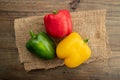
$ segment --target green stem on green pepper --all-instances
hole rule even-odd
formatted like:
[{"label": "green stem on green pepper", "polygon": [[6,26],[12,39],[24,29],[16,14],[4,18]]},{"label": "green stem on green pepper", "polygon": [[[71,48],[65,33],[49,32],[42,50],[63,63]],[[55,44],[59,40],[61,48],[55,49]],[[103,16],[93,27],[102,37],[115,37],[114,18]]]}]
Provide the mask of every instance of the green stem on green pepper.
[{"label": "green stem on green pepper", "polygon": [[30,29],[30,34],[31,38],[34,38],[35,36],[34,32],[31,30]]}]

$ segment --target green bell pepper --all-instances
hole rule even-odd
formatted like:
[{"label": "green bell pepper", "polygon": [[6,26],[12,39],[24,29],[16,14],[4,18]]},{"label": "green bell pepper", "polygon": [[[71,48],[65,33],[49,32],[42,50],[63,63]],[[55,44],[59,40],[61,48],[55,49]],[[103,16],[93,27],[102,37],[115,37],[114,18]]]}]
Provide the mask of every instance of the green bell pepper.
[{"label": "green bell pepper", "polygon": [[31,52],[37,55],[38,57],[49,60],[49,59],[53,59],[55,56],[55,45],[51,38],[44,32],[39,32],[38,34],[34,34],[33,31],[30,31],[31,38],[29,40],[26,44],[26,48]]}]

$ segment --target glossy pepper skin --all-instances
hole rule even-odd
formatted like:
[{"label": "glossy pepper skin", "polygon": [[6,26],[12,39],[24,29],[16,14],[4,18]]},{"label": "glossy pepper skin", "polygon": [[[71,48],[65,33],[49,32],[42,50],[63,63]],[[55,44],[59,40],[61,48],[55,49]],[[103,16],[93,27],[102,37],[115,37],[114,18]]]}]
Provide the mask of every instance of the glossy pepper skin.
[{"label": "glossy pepper skin", "polygon": [[64,63],[67,67],[72,68],[74,68],[85,62],[91,55],[91,51],[86,42],[88,41],[86,40],[84,41],[80,36],[78,33],[74,32],[72,33],[62,40],[58,45],[56,51],[58,58],[63,59],[64,59]]},{"label": "glossy pepper skin", "polygon": [[31,52],[38,56],[39,57],[47,60],[52,59],[55,57],[55,47],[54,43],[50,37],[44,32],[41,32],[37,34],[35,34],[31,31],[30,30],[31,39],[29,39],[29,40],[26,44],[26,48]]},{"label": "glossy pepper skin", "polygon": [[44,22],[45,28],[47,33],[53,37],[57,38],[61,38],[65,36],[66,36],[72,32],[72,23],[70,13],[68,10],[60,10],[56,12],[55,10],[53,13],[45,15],[44,18]]}]

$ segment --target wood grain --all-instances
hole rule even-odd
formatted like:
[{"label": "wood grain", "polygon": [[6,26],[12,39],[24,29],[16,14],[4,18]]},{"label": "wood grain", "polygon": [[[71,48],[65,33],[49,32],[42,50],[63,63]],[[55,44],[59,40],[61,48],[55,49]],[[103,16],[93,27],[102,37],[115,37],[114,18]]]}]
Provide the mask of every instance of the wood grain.
[{"label": "wood grain", "polygon": [[53,11],[55,9],[65,9],[69,8],[69,4],[67,4],[71,1],[69,0],[50,0],[52,1],[44,0],[39,0],[35,1],[33,0],[23,1],[25,0],[19,1],[14,1],[10,0],[12,1],[8,1],[6,2],[4,1],[0,3],[0,9],[3,11],[10,11],[25,12],[39,12],[43,11],[44,12]]},{"label": "wood grain", "polygon": [[65,67],[60,67],[55,69],[47,70],[49,71],[44,70],[40,70],[29,72],[31,73],[26,73],[24,69],[22,63],[21,65],[18,58],[18,54],[15,42],[14,30],[13,26],[15,25],[13,23],[15,18],[31,16],[36,15],[42,15],[46,13],[46,12],[50,12],[54,9],[69,9],[70,11],[70,6],[69,4],[72,0],[26,0],[0,0],[0,80],[44,80],[42,79],[47,80],[119,80],[120,78],[120,42],[120,0],[80,0],[80,2],[76,10],[74,11],[86,10],[103,9],[107,9],[107,12],[106,25],[109,39],[111,50],[112,48],[113,54],[110,59],[103,61],[102,61],[91,63],[88,65],[83,65],[75,69],[69,69]]}]

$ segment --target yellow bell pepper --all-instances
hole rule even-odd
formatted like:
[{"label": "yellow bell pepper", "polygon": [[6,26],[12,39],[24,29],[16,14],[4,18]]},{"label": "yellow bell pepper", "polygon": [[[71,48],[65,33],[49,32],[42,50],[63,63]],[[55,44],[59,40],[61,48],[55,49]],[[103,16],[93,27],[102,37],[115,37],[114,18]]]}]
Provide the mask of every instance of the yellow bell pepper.
[{"label": "yellow bell pepper", "polygon": [[58,58],[63,59],[64,59],[64,63],[67,67],[72,68],[74,68],[85,62],[91,55],[91,51],[87,44],[87,41],[85,41],[81,38],[79,34],[75,32],[72,32],[72,33],[63,39],[58,45],[56,49],[56,53]]}]

